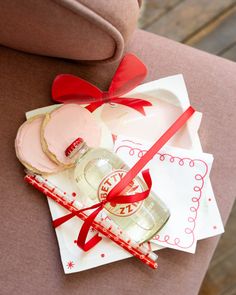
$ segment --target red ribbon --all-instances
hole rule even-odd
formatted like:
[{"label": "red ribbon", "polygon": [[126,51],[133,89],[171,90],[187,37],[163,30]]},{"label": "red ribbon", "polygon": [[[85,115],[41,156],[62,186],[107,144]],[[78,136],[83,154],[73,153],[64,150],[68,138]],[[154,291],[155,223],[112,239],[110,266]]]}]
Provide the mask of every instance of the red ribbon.
[{"label": "red ribbon", "polygon": [[149,102],[138,98],[119,97],[130,91],[140,84],[144,79],[147,73],[146,67],[134,54],[127,54],[122,60],[115,73],[112,80],[108,91],[103,91],[87,81],[74,75],[66,74],[57,75],[53,82],[52,89],[52,96],[53,100],[62,103],[69,103],[90,104],[86,107],[91,113],[103,104],[107,102],[115,103],[127,106],[132,108],[144,115],[145,115],[144,107],[153,105]]},{"label": "red ribbon", "polygon": [[190,106],[169,128],[154,144],[139,160],[127,173],[112,189],[108,194],[107,199],[99,203],[92,206],[67,215],[55,220],[53,224],[55,227],[60,225],[74,216],[79,212],[91,209],[97,209],[91,213],[85,221],[79,233],[77,241],[78,246],[85,251],[87,251],[96,245],[101,239],[97,233],[93,238],[86,242],[87,235],[93,221],[97,215],[103,208],[106,203],[111,201],[117,204],[131,203],[144,200],[149,194],[151,189],[152,183],[150,175],[148,170],[144,170],[142,173],[145,181],[148,187],[146,191],[132,195],[122,195],[122,193],[129,184],[138,174],[144,167],[155,155],[172,136],[180,129],[193,114],[196,111]]},{"label": "red ribbon", "polygon": [[112,201],[113,204],[125,204],[130,203],[139,202],[147,198],[150,192],[152,186],[152,182],[150,174],[148,169],[142,172],[143,178],[148,188],[147,190],[142,192],[131,195],[124,195],[120,193],[112,196],[108,193],[106,200],[100,202],[96,204],[86,208],[76,211],[76,213],[70,213],[64,216],[53,221],[53,226],[56,227],[67,221],[79,213],[87,210],[96,209],[88,217],[84,222],[80,230],[77,241],[78,246],[85,251],[87,251],[94,247],[102,238],[97,234],[87,242],[86,241],[87,236],[90,228],[94,220],[101,210],[104,208],[105,204]]}]

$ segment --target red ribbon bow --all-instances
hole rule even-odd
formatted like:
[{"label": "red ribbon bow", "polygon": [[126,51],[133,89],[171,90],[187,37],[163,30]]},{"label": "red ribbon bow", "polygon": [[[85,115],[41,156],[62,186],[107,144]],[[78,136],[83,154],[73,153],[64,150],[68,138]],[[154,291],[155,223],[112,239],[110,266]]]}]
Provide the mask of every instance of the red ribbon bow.
[{"label": "red ribbon bow", "polygon": [[112,80],[108,91],[103,91],[87,81],[74,75],[66,74],[57,75],[53,82],[52,89],[52,99],[61,103],[69,103],[90,104],[86,107],[91,113],[103,104],[107,102],[121,104],[132,108],[144,115],[145,115],[144,107],[153,105],[149,102],[138,98],[119,97],[130,91],[140,84],[146,76],[147,72],[146,66],[133,54],[127,54],[122,60],[115,73]]},{"label": "red ribbon bow", "polygon": [[[100,202],[96,204],[77,211],[61,217],[53,221],[53,226],[55,227],[59,226],[81,212],[92,209],[96,209],[90,214],[84,222],[80,230],[77,240],[77,245],[85,251],[87,251],[94,247],[102,238],[97,234],[91,238],[87,243],[86,240],[89,230],[94,220],[101,210],[104,208],[105,204],[112,201],[113,204],[125,204],[130,203],[139,202],[147,198],[151,190],[152,182],[149,171],[148,169],[142,172],[143,178],[148,188],[147,190],[139,193],[135,193],[134,195],[123,195],[121,192],[125,190],[116,186],[108,193],[106,200]],[[133,175],[131,178],[134,179]]]}]

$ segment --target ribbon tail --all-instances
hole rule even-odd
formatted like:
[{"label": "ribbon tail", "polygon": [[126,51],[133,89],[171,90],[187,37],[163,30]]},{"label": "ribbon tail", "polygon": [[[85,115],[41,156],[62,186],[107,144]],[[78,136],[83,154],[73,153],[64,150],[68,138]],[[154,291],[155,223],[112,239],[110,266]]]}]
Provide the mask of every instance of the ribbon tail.
[{"label": "ribbon tail", "polygon": [[87,252],[88,251],[96,245],[102,240],[102,237],[101,237],[97,234],[90,239],[90,240],[86,242],[86,239],[90,228],[94,220],[99,213],[103,208],[104,207],[100,206],[94,211],[90,214],[84,222],[81,228],[78,236],[77,243],[78,247],[80,247],[83,251]]},{"label": "ribbon tail", "polygon": [[152,103],[144,99],[136,98],[118,97],[116,98],[111,98],[111,101],[119,104],[127,106],[137,111],[143,115],[146,115],[144,108],[145,107],[153,106],[152,105]]},{"label": "ribbon tail", "polygon": [[75,216],[75,213],[70,213],[66,215],[61,217],[54,220],[53,221],[53,227],[55,228],[59,226],[69,220]]},{"label": "ribbon tail", "polygon": [[96,109],[105,103],[115,103],[123,105],[131,108],[137,111],[143,115],[147,115],[145,113],[144,107],[152,106],[152,103],[143,99],[134,98],[118,97],[109,97],[103,100],[92,102],[85,108],[91,112],[95,111]]},{"label": "ribbon tail", "polygon": [[87,106],[85,108],[92,113],[94,111],[103,104],[104,104],[104,101],[96,101],[98,102],[93,102],[91,103]]},{"label": "ribbon tail", "polygon": [[97,209],[90,214],[85,220],[80,230],[77,240],[77,245],[84,251],[88,251],[99,243],[102,239],[102,237],[101,237],[97,234],[93,237],[87,242],[86,241],[87,236],[90,228],[91,227],[94,220],[98,214],[103,208],[101,204],[99,203],[89,207],[73,212],[61,217],[54,220],[53,223],[54,228],[58,227],[59,226],[65,222],[76,216],[80,217],[79,214],[80,213],[87,210],[97,208]]},{"label": "ribbon tail", "polygon": [[142,175],[144,179],[144,180],[146,183],[150,191],[152,186],[152,181],[149,169],[144,169],[146,170],[142,171]]},{"label": "ribbon tail", "polygon": [[145,116],[146,114],[144,108],[144,106],[143,105],[139,105],[131,104],[123,102],[120,102],[119,104],[127,106],[135,110]]},{"label": "ribbon tail", "polygon": [[92,209],[96,208],[101,205],[100,204],[99,202],[98,204],[92,205],[92,206],[81,209],[74,212],[72,212],[68,214],[54,220],[53,223],[54,228],[55,228],[66,222],[75,216],[76,216],[81,212]]}]

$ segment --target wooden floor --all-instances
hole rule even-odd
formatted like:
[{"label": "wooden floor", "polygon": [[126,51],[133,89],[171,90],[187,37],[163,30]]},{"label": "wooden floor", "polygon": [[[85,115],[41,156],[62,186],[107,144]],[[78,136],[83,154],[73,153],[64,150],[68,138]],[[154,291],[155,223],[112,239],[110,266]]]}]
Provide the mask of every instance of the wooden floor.
[{"label": "wooden floor", "polygon": [[236,61],[236,0],[164,0],[145,0],[143,7],[143,12],[139,22],[140,28],[169,38],[192,46],[223,57]]},{"label": "wooden floor", "polygon": [[[139,27],[150,32],[155,33],[217,55],[236,61],[236,0],[148,0],[144,0],[143,9],[139,22]],[[221,240],[215,253],[204,281],[199,295],[236,295],[236,203],[226,226],[226,231]]]}]

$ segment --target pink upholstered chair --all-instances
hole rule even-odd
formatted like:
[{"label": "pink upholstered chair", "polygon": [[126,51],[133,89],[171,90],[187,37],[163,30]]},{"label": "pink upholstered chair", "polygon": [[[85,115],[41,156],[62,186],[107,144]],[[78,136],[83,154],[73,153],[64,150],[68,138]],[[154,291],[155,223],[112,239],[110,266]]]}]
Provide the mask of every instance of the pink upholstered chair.
[{"label": "pink upholstered chair", "polygon": [[23,183],[23,169],[16,159],[14,149],[14,139],[18,128],[23,121],[25,111],[50,104],[50,86],[55,75],[61,73],[70,73],[81,76],[106,89],[120,59],[125,51],[133,52],[142,59],[149,69],[147,81],[179,73],[184,75],[192,104],[196,109],[204,113],[200,135],[204,150],[214,154],[215,161],[211,177],[221,214],[226,223],[232,206],[236,189],[235,172],[232,168],[236,154],[233,145],[236,138],[234,117],[236,85],[236,64],[152,34],[135,29],[140,3],[135,0],[110,1],[102,0],[54,0],[49,1],[17,0],[8,0],[0,2],[0,87],[0,106],[1,113],[0,136],[1,152],[0,156],[1,202],[1,232],[0,236],[1,250],[1,267],[0,294],[71,294],[150,294],[185,294],[192,295],[197,294],[218,241],[219,237],[209,239],[199,242],[196,255],[188,254],[166,249],[160,252],[160,268],[157,272],[141,266],[139,262],[132,258],[73,275],[64,275],[61,265],[54,231],[52,227],[47,202],[39,193]]}]

